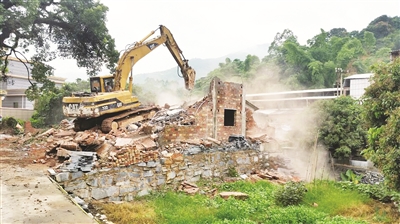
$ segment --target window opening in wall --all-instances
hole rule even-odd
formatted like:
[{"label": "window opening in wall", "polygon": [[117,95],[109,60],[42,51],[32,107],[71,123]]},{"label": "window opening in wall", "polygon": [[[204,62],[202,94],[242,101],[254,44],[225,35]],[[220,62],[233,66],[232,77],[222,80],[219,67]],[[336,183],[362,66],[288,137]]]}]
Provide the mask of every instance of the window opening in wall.
[{"label": "window opening in wall", "polygon": [[13,102],[13,108],[18,108],[18,102]]},{"label": "window opening in wall", "polygon": [[236,110],[229,109],[225,109],[224,112],[224,126],[235,126],[235,118]]}]

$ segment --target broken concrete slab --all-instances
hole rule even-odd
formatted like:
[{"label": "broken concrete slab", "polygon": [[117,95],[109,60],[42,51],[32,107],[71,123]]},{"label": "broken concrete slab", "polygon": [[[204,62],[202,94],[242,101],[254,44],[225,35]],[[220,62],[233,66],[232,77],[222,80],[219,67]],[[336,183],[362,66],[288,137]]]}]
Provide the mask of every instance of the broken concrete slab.
[{"label": "broken concrete slab", "polygon": [[137,144],[141,144],[144,148],[146,150],[153,150],[157,148],[156,142],[150,137],[145,137],[147,138],[141,139],[137,142]]},{"label": "broken concrete slab", "polygon": [[57,148],[57,157],[61,157],[68,158],[70,157],[69,151],[63,148]]},{"label": "broken concrete slab", "polygon": [[96,150],[96,152],[100,159],[107,158],[111,149],[113,149],[113,146],[110,144],[106,142],[103,143],[103,144],[99,146]]},{"label": "broken concrete slab", "polygon": [[115,145],[113,146],[118,147],[120,148],[128,145],[132,145],[134,144],[134,140],[131,138],[123,138],[117,137],[115,140]]},{"label": "broken concrete slab", "polygon": [[53,134],[54,137],[58,137],[62,138],[60,137],[72,136],[76,134],[77,133],[73,131],[69,131],[61,130],[57,133]]},{"label": "broken concrete slab", "polygon": [[61,145],[59,146],[65,149],[77,151],[80,151],[81,150],[78,144],[78,143],[71,141],[59,141],[58,143]]},{"label": "broken concrete slab", "polygon": [[93,166],[94,166],[94,162],[96,159],[96,152],[85,152],[69,151],[70,156],[69,160],[64,162],[63,166],[60,167],[61,170],[71,172],[77,172],[80,170],[84,172],[87,172],[91,171]]},{"label": "broken concrete slab", "polygon": [[47,170],[48,172],[51,176],[55,176],[57,173],[51,168],[50,168]]},{"label": "broken concrete slab", "polygon": [[38,137],[47,137],[51,135],[53,135],[53,133],[57,130],[53,128],[50,129],[38,135]]}]

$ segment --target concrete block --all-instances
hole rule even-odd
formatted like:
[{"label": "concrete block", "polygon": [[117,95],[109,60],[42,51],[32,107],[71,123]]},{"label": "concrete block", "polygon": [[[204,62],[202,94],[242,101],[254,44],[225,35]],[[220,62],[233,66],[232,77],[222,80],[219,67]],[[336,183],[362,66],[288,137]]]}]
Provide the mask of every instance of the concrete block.
[{"label": "concrete block", "polygon": [[116,178],[115,176],[116,182],[121,182],[126,180],[126,178],[127,180],[129,176],[127,172],[119,172],[118,174],[117,172]]},{"label": "concrete block", "polygon": [[115,186],[111,186],[103,189],[105,190],[105,191],[108,197],[119,195],[119,187]]},{"label": "concrete block", "polygon": [[79,190],[74,190],[73,194],[74,193],[77,196],[86,200],[89,200],[90,198],[90,194],[88,189],[77,189]]},{"label": "concrete block", "polygon": [[132,178],[139,178],[141,176],[140,173],[136,172],[131,172],[133,173],[129,173],[129,177]]},{"label": "concrete block", "polygon": [[98,179],[96,178],[90,178],[87,180],[87,184],[90,186],[94,187],[98,187]]},{"label": "concrete block", "polygon": [[138,190],[137,187],[120,187],[119,192],[119,196],[122,196],[128,193],[130,193],[134,192]]},{"label": "concrete block", "polygon": [[150,170],[151,171],[146,171],[143,173],[143,177],[150,177],[154,175],[152,171]]},{"label": "concrete block", "polygon": [[93,188],[91,192],[91,195],[93,199],[98,200],[103,199],[108,197],[107,192],[102,188]]},{"label": "concrete block", "polygon": [[113,176],[108,176],[104,175],[99,178],[99,182],[98,182],[100,187],[107,187],[112,185],[113,181]]},{"label": "concrete block", "polygon": [[117,147],[123,147],[127,145],[133,145],[134,142],[132,138],[123,138],[117,137],[116,140],[116,142],[114,146]]},{"label": "concrete block", "polygon": [[170,180],[176,177],[176,173],[173,171],[169,172],[167,174],[167,180]]},{"label": "concrete block", "polygon": [[80,189],[84,189],[88,186],[87,185],[85,181],[75,181],[73,182],[69,182],[69,183],[65,185],[64,190],[68,192],[73,192],[75,190]]},{"label": "concrete block", "polygon": [[110,201],[118,202],[121,201],[121,198],[118,196],[113,196],[109,198],[109,202]]},{"label": "concrete block", "polygon": [[126,186],[130,185],[130,181],[128,180],[124,181],[116,182],[115,185],[117,186]]},{"label": "concrete block", "polygon": [[190,179],[190,182],[196,182],[200,180],[200,175],[196,176],[195,176]]},{"label": "concrete block", "polygon": [[204,178],[208,178],[212,176],[212,171],[210,170],[205,170],[202,174],[201,176]]},{"label": "concrete block", "polygon": [[163,178],[159,178],[161,179],[157,179],[157,185],[160,185],[165,184],[165,179]]},{"label": "concrete block", "polygon": [[138,163],[137,166],[142,167],[144,167],[148,165],[144,162],[140,162],[142,163]]},{"label": "concrete block", "polygon": [[57,174],[57,173],[51,168],[47,170],[49,174],[53,176]]},{"label": "concrete block", "polygon": [[138,192],[137,196],[142,197],[140,196],[144,196],[150,194],[150,192],[151,190],[147,188],[144,189],[139,192]]},{"label": "concrete block", "polygon": [[62,172],[64,173],[59,173],[55,175],[55,178],[57,182],[63,182],[69,180],[70,174],[69,172]]},{"label": "concrete block", "polygon": [[148,163],[147,161],[147,167],[148,167],[152,168],[157,166],[157,163],[153,161],[149,161]]},{"label": "concrete block", "polygon": [[81,171],[77,171],[79,172],[72,172],[71,175],[71,180],[73,180],[81,177],[85,174]]}]

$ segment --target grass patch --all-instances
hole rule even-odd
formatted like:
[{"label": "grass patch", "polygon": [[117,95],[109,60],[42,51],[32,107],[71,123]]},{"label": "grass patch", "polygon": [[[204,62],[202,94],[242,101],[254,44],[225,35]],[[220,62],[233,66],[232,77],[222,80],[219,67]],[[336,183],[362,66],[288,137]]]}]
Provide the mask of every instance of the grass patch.
[{"label": "grass patch", "polygon": [[99,204],[95,204],[101,208],[102,212],[107,215],[107,219],[115,223],[122,224],[130,224],[134,223],[139,224],[154,224],[158,223],[158,219],[156,213],[152,204],[147,202],[143,200],[139,200],[141,201],[126,202],[119,204],[109,203]]},{"label": "grass patch", "polygon": [[369,204],[372,200],[367,195],[361,194],[356,191],[347,189],[343,189],[335,185],[335,182],[331,181],[316,181],[307,185],[308,192],[306,194],[303,201],[304,205],[311,205],[318,204],[315,208],[316,210],[327,213],[333,216],[342,214],[344,212],[354,208],[361,208],[363,204]]},{"label": "grass patch", "polygon": [[209,199],[202,195],[198,195],[190,196],[182,193],[166,192],[165,194],[156,196],[154,200],[154,204],[157,209],[156,212],[159,218],[158,223],[173,223],[177,224],[198,223],[211,223],[215,220],[214,216],[215,212],[215,207],[210,203]]},{"label": "grass patch", "polygon": [[[355,190],[343,188],[331,181],[318,181],[306,185],[308,190],[305,195],[302,204],[295,206],[280,206],[274,200],[274,194],[281,186],[265,181],[260,181],[253,183],[246,181],[239,181],[231,183],[224,183],[217,186],[218,192],[227,191],[237,191],[248,194],[249,198],[245,200],[239,200],[232,198],[225,200],[218,196],[211,198],[205,195],[187,195],[183,193],[170,191],[156,192],[137,201],[128,203],[116,204],[111,203],[102,205],[102,209],[109,219],[115,223],[166,223],[183,224],[190,223],[237,224],[249,224],[303,223],[353,224],[368,223],[399,223],[398,216],[386,205],[372,200],[365,194],[361,194]],[[214,185],[215,181],[210,184],[203,183],[204,186]],[[319,206],[312,206],[315,202]]]}]

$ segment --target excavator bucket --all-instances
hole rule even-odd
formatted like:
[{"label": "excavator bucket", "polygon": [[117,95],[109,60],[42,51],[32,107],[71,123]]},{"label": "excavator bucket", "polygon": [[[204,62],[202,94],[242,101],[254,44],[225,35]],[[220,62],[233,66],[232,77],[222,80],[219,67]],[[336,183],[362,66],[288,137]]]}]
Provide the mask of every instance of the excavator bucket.
[{"label": "excavator bucket", "polygon": [[188,67],[190,68],[186,70],[186,75],[184,75],[185,88],[188,90],[192,90],[194,87],[196,73],[195,70],[190,67]]}]

